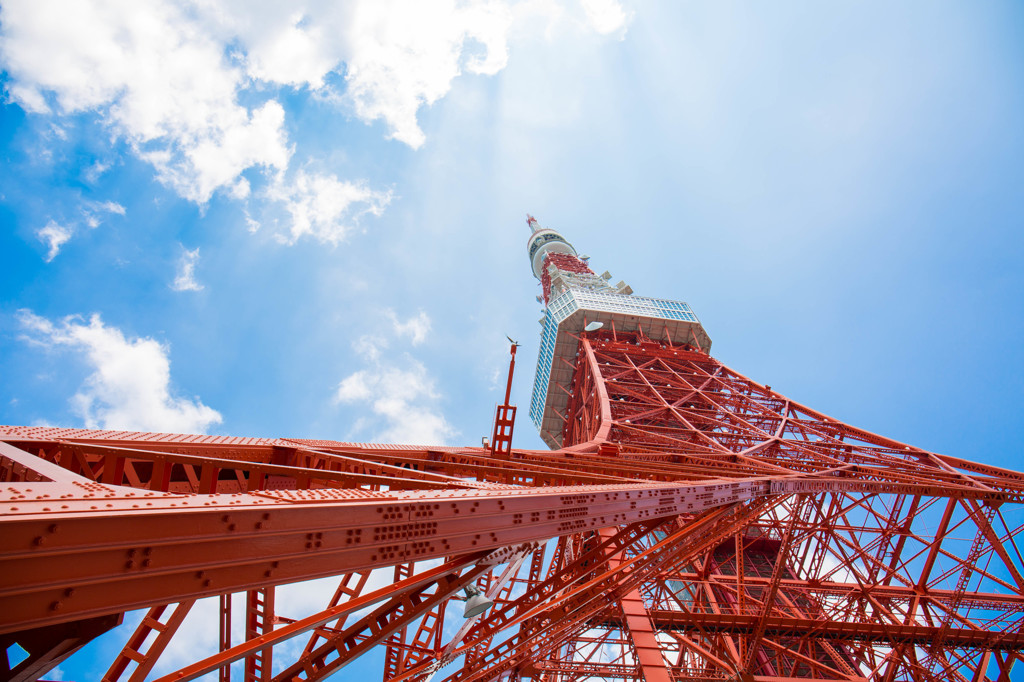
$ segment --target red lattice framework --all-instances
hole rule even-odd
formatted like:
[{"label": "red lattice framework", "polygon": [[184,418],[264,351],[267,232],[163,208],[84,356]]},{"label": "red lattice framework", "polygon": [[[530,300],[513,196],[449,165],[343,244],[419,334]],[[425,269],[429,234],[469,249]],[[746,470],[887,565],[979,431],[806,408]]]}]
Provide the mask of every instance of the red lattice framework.
[{"label": "red lattice framework", "polygon": [[[29,656],[6,671],[5,679],[34,680],[134,609],[146,610],[103,679],[185,681],[208,674],[252,680],[323,680],[376,646],[384,647],[384,680],[724,680],[1007,680],[1024,644],[1024,567],[1013,517],[1024,498],[1023,474],[925,451],[859,430],[791,401],[698,351],[604,331],[582,335],[575,362],[562,451],[517,450],[499,458],[482,448],[375,446],[328,441],[235,438],[20,427],[0,427],[0,631],[5,649],[16,642]],[[190,666],[173,671],[158,658],[189,625],[197,600],[217,596],[221,637]],[[335,579],[314,613],[292,613],[284,584],[331,576]],[[473,582],[495,603],[485,614],[464,620],[456,596]],[[244,593],[245,613],[232,616],[232,594]],[[233,641],[231,623],[244,624],[243,641]]]},{"label": "red lattice framework", "polygon": [[550,304],[552,278],[550,268],[553,266],[563,273],[570,273],[586,275],[591,275],[595,274],[584,261],[577,257],[566,253],[553,252],[548,254],[544,257],[540,280],[543,292],[544,305]]}]

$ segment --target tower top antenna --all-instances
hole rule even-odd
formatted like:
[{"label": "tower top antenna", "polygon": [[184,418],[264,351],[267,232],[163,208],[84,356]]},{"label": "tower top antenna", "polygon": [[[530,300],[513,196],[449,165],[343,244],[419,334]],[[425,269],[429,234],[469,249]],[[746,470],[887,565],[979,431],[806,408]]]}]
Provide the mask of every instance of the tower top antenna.
[{"label": "tower top antenna", "polygon": [[527,224],[532,233],[538,231],[541,227],[537,220],[531,215],[527,213]]}]

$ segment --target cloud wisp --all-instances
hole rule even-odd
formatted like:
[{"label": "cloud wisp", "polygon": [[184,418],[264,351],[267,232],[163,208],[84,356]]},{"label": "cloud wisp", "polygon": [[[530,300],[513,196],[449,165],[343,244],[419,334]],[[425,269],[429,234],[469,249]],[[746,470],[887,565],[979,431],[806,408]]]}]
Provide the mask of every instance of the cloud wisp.
[{"label": "cloud wisp", "polygon": [[341,180],[331,174],[313,173],[299,170],[291,182],[286,182],[283,177],[278,177],[268,188],[267,196],[285,208],[290,217],[290,230],[287,236],[281,235],[280,240],[285,243],[293,244],[302,237],[309,236],[321,242],[334,245],[341,243],[358,225],[361,218],[366,215],[381,216],[393,197],[390,190],[379,191],[371,189],[367,183]]},{"label": "cloud wisp", "polygon": [[37,231],[37,237],[47,245],[48,249],[47,254],[43,257],[47,263],[52,262],[59,252],[61,247],[70,240],[72,233],[71,228],[57,224],[55,221],[51,220],[45,226]]},{"label": "cloud wisp", "polygon": [[104,202],[85,202],[80,206],[78,219],[74,221],[63,221],[59,223],[51,218],[45,226],[36,231],[36,237],[48,247],[44,262],[51,263],[59,253],[61,249],[75,234],[80,223],[84,223],[89,229],[96,229],[101,223],[101,215],[105,213],[123,216],[127,213],[125,207],[115,202],[106,201]]},{"label": "cloud wisp", "polygon": [[195,276],[195,268],[199,258],[199,248],[191,250],[183,248],[183,252],[178,264],[178,269],[174,280],[171,285],[172,290],[180,292],[189,291],[202,291],[205,287],[196,281]]},{"label": "cloud wisp", "polygon": [[101,214],[108,214],[118,215],[124,217],[126,214],[126,208],[117,202],[109,201],[93,201],[85,202],[81,209],[82,219],[89,228],[94,229],[98,227],[101,223]]},{"label": "cloud wisp", "polygon": [[127,338],[120,329],[105,325],[96,313],[86,322],[74,315],[55,322],[21,309],[18,319],[26,340],[48,349],[66,349],[77,353],[93,371],[71,399],[73,411],[83,419],[87,428],[194,433],[204,433],[212,426],[223,421],[220,413],[204,404],[197,398],[190,400],[173,395],[171,387],[169,348],[152,338]]},{"label": "cloud wisp", "polygon": [[[365,334],[353,343],[354,350],[364,359],[366,366],[346,376],[338,385],[334,398],[338,404],[369,407],[369,415],[361,416],[356,423],[356,429],[378,427],[372,438],[375,442],[433,445],[443,444],[458,434],[438,407],[441,396],[433,379],[423,364],[406,352],[396,358],[384,357],[390,345],[386,337]],[[408,336],[414,346],[422,341],[430,327],[430,319],[422,310],[414,317],[402,322],[390,309],[386,314],[391,321],[393,334],[399,338]]]},{"label": "cloud wisp", "polygon": [[425,341],[431,328],[431,320],[424,310],[418,311],[417,315],[403,322],[397,316],[393,310],[387,309],[385,314],[391,322],[395,334],[399,336],[408,336],[413,346],[418,345]]},{"label": "cloud wisp", "polygon": [[632,11],[627,11],[615,0],[580,0],[590,29],[602,35],[617,34],[622,38],[633,16]]}]

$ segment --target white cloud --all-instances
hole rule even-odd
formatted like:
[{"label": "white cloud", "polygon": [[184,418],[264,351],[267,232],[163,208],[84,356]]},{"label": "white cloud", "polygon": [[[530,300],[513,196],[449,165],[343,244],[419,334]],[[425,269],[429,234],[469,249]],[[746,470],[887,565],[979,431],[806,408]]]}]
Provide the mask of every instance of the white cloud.
[{"label": "white cloud", "polygon": [[420,310],[416,316],[410,318],[402,323],[392,309],[385,310],[387,316],[391,321],[396,335],[401,336],[409,336],[413,345],[418,345],[424,341],[431,328],[431,321],[428,315],[424,311]]},{"label": "white cloud", "polygon": [[141,156],[156,167],[158,178],[175,189],[181,196],[199,203],[206,203],[216,190],[223,188],[237,200],[249,195],[249,182],[240,176],[243,171],[254,166],[281,169],[287,168],[291,153],[283,127],[285,110],[278,102],[271,100],[250,114],[240,107],[232,106],[216,124],[197,133],[185,132],[173,147],[161,146],[153,151],[142,150]]},{"label": "white cloud", "polygon": [[195,280],[195,275],[194,270],[199,258],[199,247],[193,250],[183,249],[183,253],[178,265],[178,271],[171,287],[174,291],[201,291],[204,287]]},{"label": "white cloud", "polygon": [[365,370],[355,372],[341,381],[336,392],[336,401],[346,403],[353,403],[363,401],[369,399],[372,395],[371,384],[377,383],[376,373],[371,373]]},{"label": "white cloud", "polygon": [[496,2],[473,2],[457,3],[451,0],[428,3],[415,0],[392,0],[388,2],[364,2],[353,14],[352,23],[346,32],[347,48],[345,56],[347,67],[345,100],[352,104],[357,115],[365,121],[384,120],[392,137],[416,149],[424,143],[425,137],[417,122],[417,112],[421,106],[433,104],[448,92],[454,79],[464,70],[472,73],[493,75],[505,67],[508,56],[506,35],[512,23],[512,14],[507,5]]},{"label": "white cloud", "polygon": [[[69,241],[76,231],[75,222],[67,223],[62,225],[51,219],[45,226],[36,232],[37,237],[49,247],[47,255],[43,258],[47,262],[51,262],[58,254],[62,246]],[[80,220],[90,228],[97,228],[101,223],[99,213],[112,213],[124,216],[126,212],[125,207],[113,201],[97,202],[90,201],[83,203],[80,209]]]},{"label": "white cloud", "polygon": [[[384,121],[390,137],[418,149],[426,139],[417,122],[417,110],[446,96],[454,79],[464,72],[492,75],[504,68],[508,57],[506,38],[514,18],[509,3],[492,0],[365,0],[357,2],[321,4],[267,3],[254,13],[249,1],[229,0],[219,4],[216,17],[222,30],[241,43],[248,75],[255,80],[294,87],[308,87],[348,106],[363,122]],[[331,73],[343,74],[346,88],[339,94],[324,87],[326,76]]]},{"label": "white cloud", "polygon": [[238,36],[246,51],[246,66],[250,76],[257,80],[296,87],[321,88],[326,76],[343,61],[343,46],[339,38],[359,4],[351,2],[326,4],[265,2],[254,12],[252,0],[227,0],[221,4],[220,21],[227,31]]},{"label": "white cloud", "polygon": [[[276,175],[287,172],[293,151],[284,128],[285,111],[275,95],[280,87],[309,89],[325,100],[340,102],[364,122],[383,121],[391,137],[418,149],[426,140],[417,120],[419,110],[443,98],[462,73],[494,75],[508,63],[509,37],[536,30],[536,18],[547,18],[546,31],[563,13],[560,4],[490,0],[364,0],[342,3],[233,0],[151,1],[121,0],[6,0],[0,14],[0,65],[10,77],[6,90],[26,110],[42,114],[94,113],[156,170],[158,178],[187,199],[203,204],[218,190],[238,199],[248,196],[251,186],[242,173],[255,167]],[[382,207],[388,203],[359,183],[341,183],[341,208],[309,207],[309,198],[288,204],[299,213],[294,231],[315,233],[331,242],[345,235],[331,216],[355,200]],[[585,0],[586,27],[603,34],[623,31],[630,17],[614,0]],[[330,73],[345,81],[340,93],[326,78]],[[85,177],[97,178],[104,168],[99,165]],[[306,214],[328,214],[322,223]]]},{"label": "white cloud", "polygon": [[[441,397],[424,365],[408,354],[404,354],[398,359],[385,358],[384,353],[390,346],[388,339],[380,335],[366,334],[353,342],[353,350],[366,361],[367,366],[350,374],[339,383],[335,393],[336,403],[368,407],[372,417],[359,416],[352,427],[354,432],[377,428],[372,440],[385,443],[442,444],[455,435],[456,431],[446,420],[438,407]],[[392,330],[396,336],[410,336],[414,345],[429,331],[430,321],[424,311],[402,324],[390,309],[387,314],[392,323]]]},{"label": "white cloud", "polygon": [[45,113],[54,108],[63,113],[98,111],[115,132],[127,139],[140,156],[155,165],[159,177],[186,198],[202,203],[222,186],[233,186],[242,170],[256,165],[285,169],[290,155],[282,128],[283,108],[274,100],[250,111],[238,104],[237,94],[248,82],[245,70],[225,59],[226,37],[215,34],[201,7],[172,2],[136,2],[132,0],[99,0],[67,4],[57,0],[12,0],[3,4],[1,52],[4,65],[12,80],[8,91],[16,101],[30,111]]},{"label": "white cloud", "polygon": [[221,415],[198,399],[188,400],[171,394],[169,348],[151,338],[126,338],[118,328],[106,326],[95,313],[86,324],[78,317],[68,317],[55,323],[22,309],[18,316],[27,340],[48,348],[62,347],[81,353],[93,371],[72,399],[73,408],[83,419],[87,428],[91,428],[203,433],[211,426],[222,421]]},{"label": "white cloud", "polygon": [[97,160],[83,171],[83,178],[90,184],[95,184],[99,179],[112,165],[99,160]]},{"label": "white cloud", "polygon": [[324,243],[337,244],[343,241],[350,232],[356,228],[361,217],[367,214],[380,216],[393,197],[391,191],[374,191],[364,183],[339,180],[335,175],[311,173],[300,170],[289,184],[279,177],[268,190],[268,197],[282,204],[291,217],[290,234],[285,241],[292,243],[307,235]]},{"label": "white cloud", "polygon": [[247,229],[250,233],[254,233],[258,231],[261,226],[260,222],[251,217],[247,210],[245,213],[245,220]]},{"label": "white cloud", "polygon": [[353,342],[353,349],[361,356],[370,361],[377,361],[380,357],[382,350],[389,346],[387,339],[373,335],[363,335]]},{"label": "white cloud", "polygon": [[631,20],[633,15],[632,11],[626,12],[617,0],[581,0],[582,5],[589,25],[596,33],[607,35],[619,32],[623,32]]},{"label": "white cloud", "polygon": [[61,246],[67,242],[72,236],[73,232],[70,228],[59,225],[51,219],[44,227],[39,229],[36,234],[39,239],[47,244],[48,248],[48,252],[44,259],[47,262],[51,262],[59,252]]},{"label": "white cloud", "polygon": [[342,380],[338,387],[335,397],[338,402],[349,404],[368,403],[373,413],[384,421],[384,428],[373,439],[379,442],[431,445],[443,444],[456,433],[435,405],[440,398],[433,381],[422,364],[409,356],[405,356],[403,366],[387,366],[377,363],[374,367],[357,371]]},{"label": "white cloud", "polygon": [[106,201],[104,202],[97,202],[92,205],[95,210],[103,211],[123,216],[126,214],[126,210],[124,206],[116,202],[110,201]]},{"label": "white cloud", "polygon": [[124,206],[118,203],[111,201],[103,202],[86,202],[82,209],[82,218],[89,228],[96,228],[102,223],[98,214],[107,213],[123,216],[127,213]]}]

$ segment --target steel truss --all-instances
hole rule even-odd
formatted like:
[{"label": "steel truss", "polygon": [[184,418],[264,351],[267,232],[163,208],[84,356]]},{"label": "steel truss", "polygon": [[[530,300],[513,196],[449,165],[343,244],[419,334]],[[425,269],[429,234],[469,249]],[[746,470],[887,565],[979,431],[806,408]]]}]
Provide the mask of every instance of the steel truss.
[{"label": "steel truss", "polygon": [[[328,441],[238,438],[0,426],[0,631],[5,649],[17,642],[28,656],[5,671],[4,679],[34,680],[134,609],[147,609],[103,679],[183,681],[214,673],[222,680],[315,680],[327,678],[376,646],[385,647],[383,680],[648,680],[1006,680],[1024,645],[1024,564],[1011,514],[1024,500],[1024,474],[925,451],[871,434],[809,409],[735,372],[700,350],[651,341],[643,334],[605,330],[581,334],[570,386],[561,451],[480,448],[377,446]],[[188,624],[195,600],[219,596],[220,643],[182,669],[168,670],[158,659]],[[277,586],[331,576],[336,580],[318,612],[293,614]],[[481,616],[463,620],[457,596],[473,583],[495,603]],[[232,641],[232,594],[245,593],[242,642]]]}]

